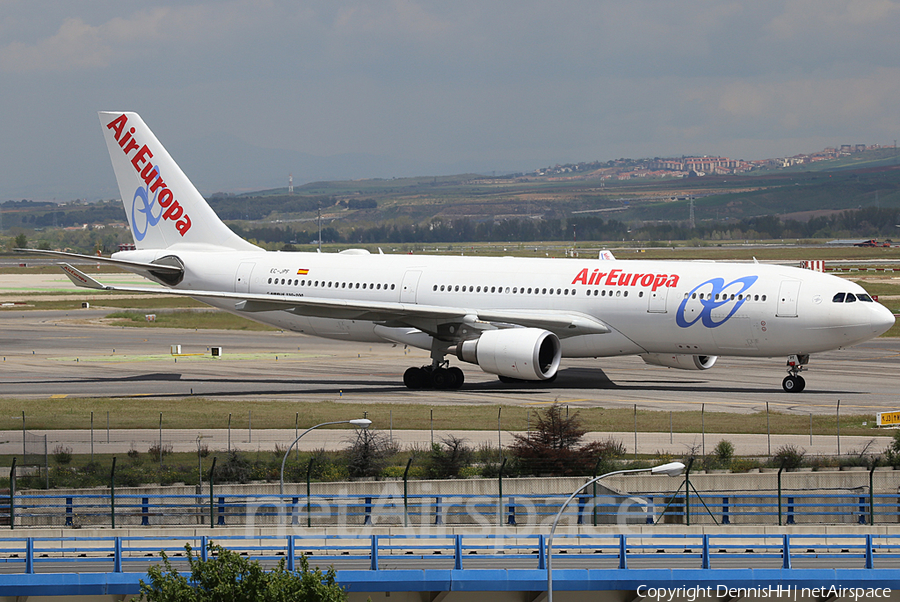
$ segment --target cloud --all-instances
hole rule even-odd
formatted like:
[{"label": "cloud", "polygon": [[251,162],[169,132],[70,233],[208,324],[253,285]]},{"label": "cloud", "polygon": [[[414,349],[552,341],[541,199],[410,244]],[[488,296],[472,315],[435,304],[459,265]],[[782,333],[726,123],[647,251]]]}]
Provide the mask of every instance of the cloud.
[{"label": "cloud", "polygon": [[246,24],[248,19],[247,2],[228,2],[219,4],[203,4],[191,6],[159,7],[137,12],[127,17],[116,17],[94,26],[79,17],[66,18],[54,34],[32,42],[12,42],[0,49],[0,70],[7,72],[55,72],[85,69],[102,69],[144,55],[153,55],[174,45],[181,46],[192,45],[213,35],[220,38],[233,34]]}]

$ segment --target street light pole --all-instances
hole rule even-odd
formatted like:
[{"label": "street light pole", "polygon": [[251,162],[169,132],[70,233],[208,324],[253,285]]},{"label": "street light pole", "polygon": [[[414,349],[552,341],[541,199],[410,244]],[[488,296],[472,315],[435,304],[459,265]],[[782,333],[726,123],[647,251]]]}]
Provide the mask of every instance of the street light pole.
[{"label": "street light pole", "polygon": [[342,424],[351,424],[359,428],[367,429],[373,421],[363,418],[357,419],[337,421],[321,423],[309,428],[298,436],[294,440],[287,450],[284,456],[281,467],[280,476],[280,497],[284,498],[284,472],[286,461],[293,448],[302,437],[311,431],[323,426]]},{"label": "street light pole", "polygon": [[601,475],[590,480],[573,492],[560,508],[554,519],[547,542],[547,554],[546,558],[547,574],[547,602],[552,602],[552,545],[554,533],[561,516],[568,505],[579,493],[589,486],[607,477],[617,475],[650,471],[653,474],[664,474],[670,476],[677,476],[681,474],[685,467],[681,462],[672,462],[660,466],[649,468],[630,469],[614,471]]}]

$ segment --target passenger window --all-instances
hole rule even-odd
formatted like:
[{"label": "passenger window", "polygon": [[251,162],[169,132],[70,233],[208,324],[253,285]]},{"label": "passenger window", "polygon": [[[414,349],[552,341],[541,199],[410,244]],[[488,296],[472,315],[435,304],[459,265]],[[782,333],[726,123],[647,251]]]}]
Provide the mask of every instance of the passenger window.
[{"label": "passenger window", "polygon": [[459,285],[455,285],[454,290],[454,292],[458,292],[459,290]]},{"label": "passenger window", "polygon": [[394,290],[395,288],[395,284],[391,284],[391,290]]},{"label": "passenger window", "polygon": [[624,292],[623,296],[626,297],[628,296],[628,292],[627,290],[625,291]]},{"label": "passenger window", "polygon": [[854,302],[857,300],[856,299],[855,295],[851,293],[847,293],[846,295],[845,302],[847,303]]},{"label": "passenger window", "polygon": [[639,298],[642,298],[643,296],[643,291],[640,291],[639,294]]},{"label": "passenger window", "polygon": [[766,295],[762,295],[761,299],[764,303],[766,300]]},{"label": "passenger window", "polygon": [[843,303],[845,298],[845,293],[841,292],[838,293],[833,296],[833,302],[836,303]]},{"label": "passenger window", "polygon": [[271,284],[272,282],[272,278],[269,278],[268,280],[268,284]]}]

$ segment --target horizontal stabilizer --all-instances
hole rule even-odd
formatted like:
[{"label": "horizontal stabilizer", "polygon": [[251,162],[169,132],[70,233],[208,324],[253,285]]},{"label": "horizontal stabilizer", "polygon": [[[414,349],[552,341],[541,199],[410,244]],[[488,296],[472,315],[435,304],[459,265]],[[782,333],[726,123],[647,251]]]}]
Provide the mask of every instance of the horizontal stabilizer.
[{"label": "horizontal stabilizer", "polygon": [[100,290],[108,290],[108,288],[96,280],[80,271],[68,264],[61,264],[61,268],[69,279],[77,286],[85,288]]}]

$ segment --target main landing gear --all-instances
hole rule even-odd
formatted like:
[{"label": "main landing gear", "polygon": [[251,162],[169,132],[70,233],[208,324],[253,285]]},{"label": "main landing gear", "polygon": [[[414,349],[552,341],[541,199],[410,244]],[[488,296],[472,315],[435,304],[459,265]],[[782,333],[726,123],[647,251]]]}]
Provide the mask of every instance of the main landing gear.
[{"label": "main landing gear", "polygon": [[460,388],[464,381],[464,373],[459,367],[448,367],[448,362],[443,362],[442,364],[408,368],[404,374],[403,380],[406,387],[410,389],[424,389],[455,390]]},{"label": "main landing gear", "polygon": [[782,385],[785,392],[794,393],[798,393],[803,391],[805,387],[805,380],[798,374],[803,370],[803,366],[807,364],[809,360],[809,354],[801,355],[790,355],[787,361],[787,366],[789,374],[783,380]]}]

